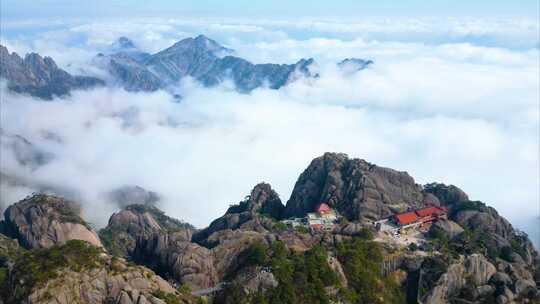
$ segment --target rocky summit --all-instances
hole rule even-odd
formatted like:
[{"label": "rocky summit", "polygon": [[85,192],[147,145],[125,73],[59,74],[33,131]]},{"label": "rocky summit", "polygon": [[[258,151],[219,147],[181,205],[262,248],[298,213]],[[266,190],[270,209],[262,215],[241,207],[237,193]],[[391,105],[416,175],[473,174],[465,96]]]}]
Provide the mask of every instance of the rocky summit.
[{"label": "rocky summit", "polygon": [[[93,61],[96,65],[108,71],[116,80],[118,84],[131,91],[154,91],[175,83],[185,77],[191,77],[199,81],[206,86],[215,86],[230,78],[239,92],[247,92],[264,85],[276,90],[300,75],[309,77],[313,76],[308,68],[314,63],[313,59],[307,60],[303,59],[295,64],[254,64],[244,59],[231,55],[235,52],[219,44],[215,41],[203,35],[193,38],[186,38],[163,50],[154,54],[149,54],[137,50],[132,42],[123,37],[113,44],[112,49],[117,51],[106,55],[101,54]],[[122,45],[128,45],[130,48],[118,48]]]},{"label": "rocky summit", "polygon": [[35,53],[31,53],[22,58],[16,53],[10,53],[6,47],[0,45],[0,77],[8,81],[7,85],[10,90],[19,93],[27,94],[44,99],[50,100],[55,96],[63,96],[68,95],[71,90],[78,89],[86,89],[105,85],[104,81],[94,77],[80,76],[74,76],[59,68],[51,57],[43,57]]},{"label": "rocky summit", "polygon": [[[259,87],[278,89],[301,78],[318,78],[317,64],[313,58],[301,59],[295,63],[287,64],[264,63],[256,64],[234,55],[234,51],[203,35],[198,36],[186,38],[159,52],[152,54],[140,50],[134,42],[126,37],[121,37],[112,43],[106,52],[97,54],[91,62],[92,66],[105,71],[111,76],[107,83],[103,80],[94,77],[74,76],[59,68],[52,58],[33,53],[29,54],[23,59],[15,53],[10,53],[4,46],[0,46],[0,78],[5,78],[11,91],[22,93],[49,100],[56,96],[67,96],[71,90],[91,88],[106,85],[119,86],[129,91],[143,91],[150,92],[162,89],[168,89],[186,77],[191,77],[206,87],[215,86],[230,80],[237,92],[248,93]],[[355,73],[369,67],[374,61],[349,57],[336,65],[348,75]]]},{"label": "rocky summit", "polygon": [[540,258],[527,235],[517,230],[494,209],[479,201],[471,201],[468,195],[456,186],[439,183],[419,185],[408,173],[382,167],[338,153],[327,153],[312,161],[300,175],[286,205],[268,183],[257,184],[250,193],[204,229],[197,229],[185,222],[169,217],[153,203],[147,203],[148,193],[139,187],[123,187],[120,196],[109,196],[111,200],[122,197],[121,209],[112,215],[107,226],[99,231],[99,237],[84,220],[78,204],[56,196],[36,194],[12,205],[5,211],[0,238],[0,265],[1,303],[291,303],[476,303],[540,303]]}]

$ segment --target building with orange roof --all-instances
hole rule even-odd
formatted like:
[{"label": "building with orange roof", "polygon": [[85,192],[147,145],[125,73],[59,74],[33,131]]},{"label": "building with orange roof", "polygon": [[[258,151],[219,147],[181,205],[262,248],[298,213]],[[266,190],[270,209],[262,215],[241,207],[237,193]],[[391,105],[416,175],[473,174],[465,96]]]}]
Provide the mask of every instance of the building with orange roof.
[{"label": "building with orange roof", "polygon": [[435,221],[441,218],[446,218],[448,210],[446,207],[431,206],[429,207],[423,208],[416,210],[403,213],[397,214],[392,217],[393,221],[400,227],[405,228]]}]

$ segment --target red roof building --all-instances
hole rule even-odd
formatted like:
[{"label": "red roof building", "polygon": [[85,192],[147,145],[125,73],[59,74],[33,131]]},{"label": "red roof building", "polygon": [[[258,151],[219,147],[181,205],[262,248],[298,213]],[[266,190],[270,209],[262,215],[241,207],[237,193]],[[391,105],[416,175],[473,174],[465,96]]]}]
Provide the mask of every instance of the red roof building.
[{"label": "red roof building", "polygon": [[400,225],[407,225],[415,222],[418,221],[418,217],[416,213],[414,212],[408,212],[404,213],[395,215],[395,219],[397,224]]},{"label": "red roof building", "polygon": [[316,207],[315,211],[319,213],[323,213],[330,212],[331,210],[331,208],[325,203],[321,203]]},{"label": "red roof building", "polygon": [[442,214],[447,212],[446,208],[434,207],[426,207],[428,208],[423,208],[415,211],[419,217],[424,217]]},{"label": "red roof building", "polygon": [[323,227],[323,225],[321,224],[312,224],[309,226],[313,229],[317,230],[321,230]]},{"label": "red roof building", "polygon": [[432,207],[428,207],[404,213],[394,215],[394,220],[399,226],[403,226],[415,223],[425,223],[434,221],[438,219],[442,216],[446,214],[448,210],[446,207],[438,207],[434,206]]}]

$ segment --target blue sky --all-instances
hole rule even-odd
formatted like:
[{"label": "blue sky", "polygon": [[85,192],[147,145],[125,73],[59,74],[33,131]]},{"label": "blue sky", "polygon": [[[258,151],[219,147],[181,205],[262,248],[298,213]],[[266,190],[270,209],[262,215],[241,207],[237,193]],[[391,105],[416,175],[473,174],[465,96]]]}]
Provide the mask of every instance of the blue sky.
[{"label": "blue sky", "polygon": [[230,16],[237,17],[251,17],[255,15],[267,17],[322,16],[344,16],[351,17],[374,16],[480,16],[484,17],[519,16],[535,17],[539,15],[539,0],[532,0],[509,1],[505,0],[451,1],[447,0],[405,0],[399,1],[381,0],[375,1],[341,0],[330,1],[320,0],[298,0],[294,1],[280,0],[264,1],[242,0],[227,1],[217,0],[184,1],[166,0],[148,1],[106,0],[81,1],[67,0],[1,0],[1,13],[3,18],[69,17],[95,17],[99,16],[112,17],[180,15]]}]

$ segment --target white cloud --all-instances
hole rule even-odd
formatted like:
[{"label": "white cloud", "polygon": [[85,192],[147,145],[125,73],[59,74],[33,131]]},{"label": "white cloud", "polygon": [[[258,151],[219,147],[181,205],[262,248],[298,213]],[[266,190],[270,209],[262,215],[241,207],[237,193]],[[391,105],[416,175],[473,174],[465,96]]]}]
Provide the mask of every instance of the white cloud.
[{"label": "white cloud", "polygon": [[[303,57],[314,57],[319,61],[320,79],[300,80],[280,90],[257,89],[249,95],[238,94],[224,86],[206,90],[186,79],[180,89],[184,97],[181,103],[173,103],[170,96],[163,92],[134,94],[114,89],[100,89],[84,92],[75,92],[71,98],[48,103],[38,102],[25,97],[4,96],[1,111],[2,127],[6,132],[23,135],[40,147],[55,154],[56,160],[33,172],[27,172],[5,157],[0,160],[0,169],[39,184],[51,184],[77,190],[86,204],[88,217],[102,226],[112,208],[103,201],[102,192],[127,184],[137,184],[164,196],[163,209],[172,215],[203,227],[226,210],[228,204],[241,200],[255,184],[263,180],[271,183],[286,202],[298,176],[311,160],[327,151],[344,152],[380,165],[408,171],[422,183],[437,181],[456,184],[470,194],[471,198],[485,201],[519,224],[520,213],[539,214],[538,203],[540,196],[538,188],[539,64],[538,49],[481,46],[470,42],[445,42],[437,44],[386,40],[357,37],[307,37],[296,39],[292,29],[306,30],[309,24],[297,23],[227,21],[199,22],[171,20],[161,23],[151,19],[139,27],[137,22],[95,24],[72,27],[69,33],[59,32],[49,34],[47,42],[35,41],[27,45],[40,46],[54,54],[64,52],[63,62],[79,62],[120,35],[127,35],[148,50],[163,48],[179,38],[204,31],[234,38],[218,39],[237,49],[239,54],[257,62],[291,62]],[[455,21],[450,28],[457,34],[479,34],[483,30],[521,39],[518,30],[536,26],[525,23],[502,23],[514,27],[506,30],[498,23],[490,27],[482,23]],[[333,63],[346,57],[374,58],[375,66],[354,75],[344,76]],[[434,30],[431,26],[411,21],[403,27],[394,25],[394,31],[421,33]],[[352,25],[355,30],[382,31],[380,24]],[[53,131],[61,138],[62,144],[43,138],[43,130]],[[64,46],[71,38],[84,36],[82,46]],[[316,24],[317,31],[339,31],[325,23]],[[6,39],[14,45],[25,45],[25,40]],[[449,28],[441,26],[435,30],[444,33]],[[391,31],[392,23],[382,25]]]}]

